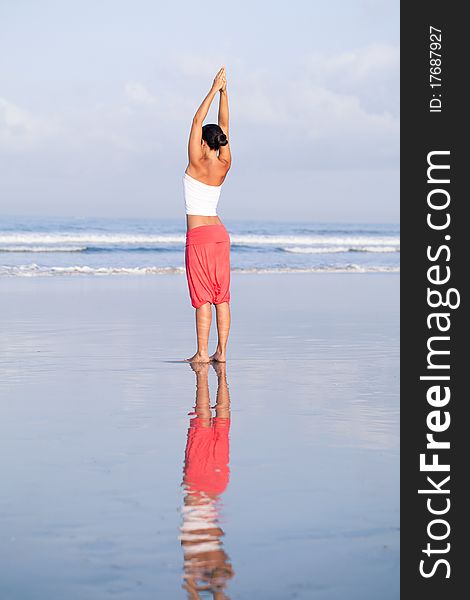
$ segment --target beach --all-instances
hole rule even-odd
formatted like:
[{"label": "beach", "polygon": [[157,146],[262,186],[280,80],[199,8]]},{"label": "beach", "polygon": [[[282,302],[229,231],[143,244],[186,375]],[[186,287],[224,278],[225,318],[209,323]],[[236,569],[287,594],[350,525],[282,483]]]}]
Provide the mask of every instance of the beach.
[{"label": "beach", "polygon": [[[48,599],[99,600],[109,597],[134,600],[187,598],[182,582],[185,569],[181,534],[188,494],[182,486],[187,438],[196,395],[196,373],[182,359],[195,353],[194,317],[183,273],[144,275],[7,277],[1,278],[0,477],[0,597],[4,600]],[[399,597],[399,274],[395,272],[363,272],[257,273],[241,272],[232,274],[232,323],[225,376],[230,396],[229,471],[222,491],[210,500],[212,528],[218,527],[217,545],[233,572],[218,584],[231,599],[393,600]],[[218,382],[216,369],[209,367],[208,381],[212,407]],[[215,321],[209,351],[215,350]]]}]

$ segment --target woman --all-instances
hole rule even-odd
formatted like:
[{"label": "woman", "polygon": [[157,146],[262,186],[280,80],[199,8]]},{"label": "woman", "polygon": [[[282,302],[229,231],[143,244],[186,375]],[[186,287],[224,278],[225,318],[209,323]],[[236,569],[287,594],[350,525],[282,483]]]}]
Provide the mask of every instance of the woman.
[{"label": "woman", "polygon": [[[215,77],[211,88],[193,118],[188,147],[189,162],[183,177],[187,225],[185,257],[186,272],[191,302],[196,311],[197,351],[193,356],[184,360],[191,362],[226,362],[226,348],[230,326],[230,236],[217,215],[217,205],[224,180],[231,165],[231,154],[228,139],[229,117],[225,67],[222,67]],[[212,318],[212,304],[215,304],[218,335],[217,349],[211,357],[208,353],[208,342]],[[202,125],[216,93],[219,93],[218,125],[212,124]]]}]

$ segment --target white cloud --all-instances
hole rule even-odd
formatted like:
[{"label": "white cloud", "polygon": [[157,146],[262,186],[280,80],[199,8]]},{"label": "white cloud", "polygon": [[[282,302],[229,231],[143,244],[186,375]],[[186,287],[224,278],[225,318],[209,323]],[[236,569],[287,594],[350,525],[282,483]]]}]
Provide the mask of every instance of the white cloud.
[{"label": "white cloud", "polygon": [[42,118],[37,116],[0,96],[0,150],[11,152],[19,152],[33,148],[48,137],[57,132],[57,124],[52,120]]},{"label": "white cloud", "polygon": [[[240,161],[251,161],[253,146],[257,140],[263,140],[263,151],[259,157],[259,165],[265,168],[304,168],[308,160],[327,168],[346,168],[353,163],[368,164],[372,168],[380,161],[380,168],[397,164],[399,131],[398,100],[394,87],[398,76],[398,47],[378,44],[334,54],[306,56],[294,72],[248,64],[235,57],[228,66],[230,107],[233,125],[231,133]],[[209,87],[216,70],[213,59],[195,55],[173,55],[171,59],[157,65],[154,74],[145,81],[129,81],[123,85],[123,95],[105,100],[98,97],[95,106],[77,105],[61,115],[61,136],[56,141],[65,155],[70,150],[76,158],[82,152],[84,162],[98,156],[112,162],[114,156],[123,161],[126,156],[147,154],[154,157],[156,153],[177,157],[184,153],[191,118]],[[5,100],[0,100],[0,146],[20,151],[32,147],[41,148],[40,144],[50,132],[50,124]],[[216,118],[217,97],[209,114],[210,119]]]},{"label": "white cloud", "polygon": [[370,136],[394,134],[398,133],[398,120],[386,111],[378,113],[367,111],[358,96],[338,93],[329,89],[306,82],[302,82],[293,86],[287,99],[292,104],[291,115],[300,126],[304,125],[306,129],[313,138],[318,139],[333,137],[348,143],[352,138],[356,140],[365,140]]},{"label": "white cloud", "polygon": [[253,74],[235,86],[234,114],[240,127],[246,131],[258,126],[263,129],[250,140],[264,139],[262,160],[268,168],[269,161],[276,167],[306,168],[315,164],[324,168],[346,168],[350,166],[367,164],[372,169],[380,163],[380,168],[397,164],[399,145],[398,93],[395,86],[398,75],[398,49],[391,46],[373,46],[325,56],[316,55],[305,58],[305,67],[288,74],[280,72]]},{"label": "white cloud", "polygon": [[310,73],[312,77],[322,81],[332,80],[334,78],[342,80],[359,82],[363,81],[377,73],[384,75],[388,74],[392,70],[398,69],[399,63],[399,47],[390,45],[373,45],[329,56],[320,54],[313,54],[306,60],[310,68]]},{"label": "white cloud", "polygon": [[322,86],[338,93],[354,95],[360,98],[361,102],[369,111],[376,112],[386,110],[398,116],[399,106],[399,47],[390,45],[373,45],[329,56],[318,54],[311,55],[305,62],[305,67],[309,80],[314,84]]}]

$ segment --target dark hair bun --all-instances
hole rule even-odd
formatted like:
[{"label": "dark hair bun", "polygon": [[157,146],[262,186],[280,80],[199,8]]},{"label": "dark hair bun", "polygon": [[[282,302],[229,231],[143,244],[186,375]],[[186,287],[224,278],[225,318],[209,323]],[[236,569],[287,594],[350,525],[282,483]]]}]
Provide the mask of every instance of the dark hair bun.
[{"label": "dark hair bun", "polygon": [[218,150],[222,146],[228,145],[228,141],[226,136],[221,128],[218,124],[207,124],[202,127],[202,139],[206,141],[210,149],[214,150]]},{"label": "dark hair bun", "polygon": [[224,146],[228,144],[228,141],[226,135],[223,133],[219,133],[217,136],[217,141],[219,146]]}]

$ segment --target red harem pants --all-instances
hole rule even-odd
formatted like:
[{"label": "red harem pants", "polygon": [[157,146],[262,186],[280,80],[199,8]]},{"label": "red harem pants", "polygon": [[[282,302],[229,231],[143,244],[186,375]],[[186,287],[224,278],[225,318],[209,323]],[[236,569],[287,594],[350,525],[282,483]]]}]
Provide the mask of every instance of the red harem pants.
[{"label": "red harem pants", "polygon": [[217,304],[230,301],[230,237],[223,224],[197,226],[189,230],[186,235],[185,259],[186,273],[192,306],[197,309],[207,302]]}]

